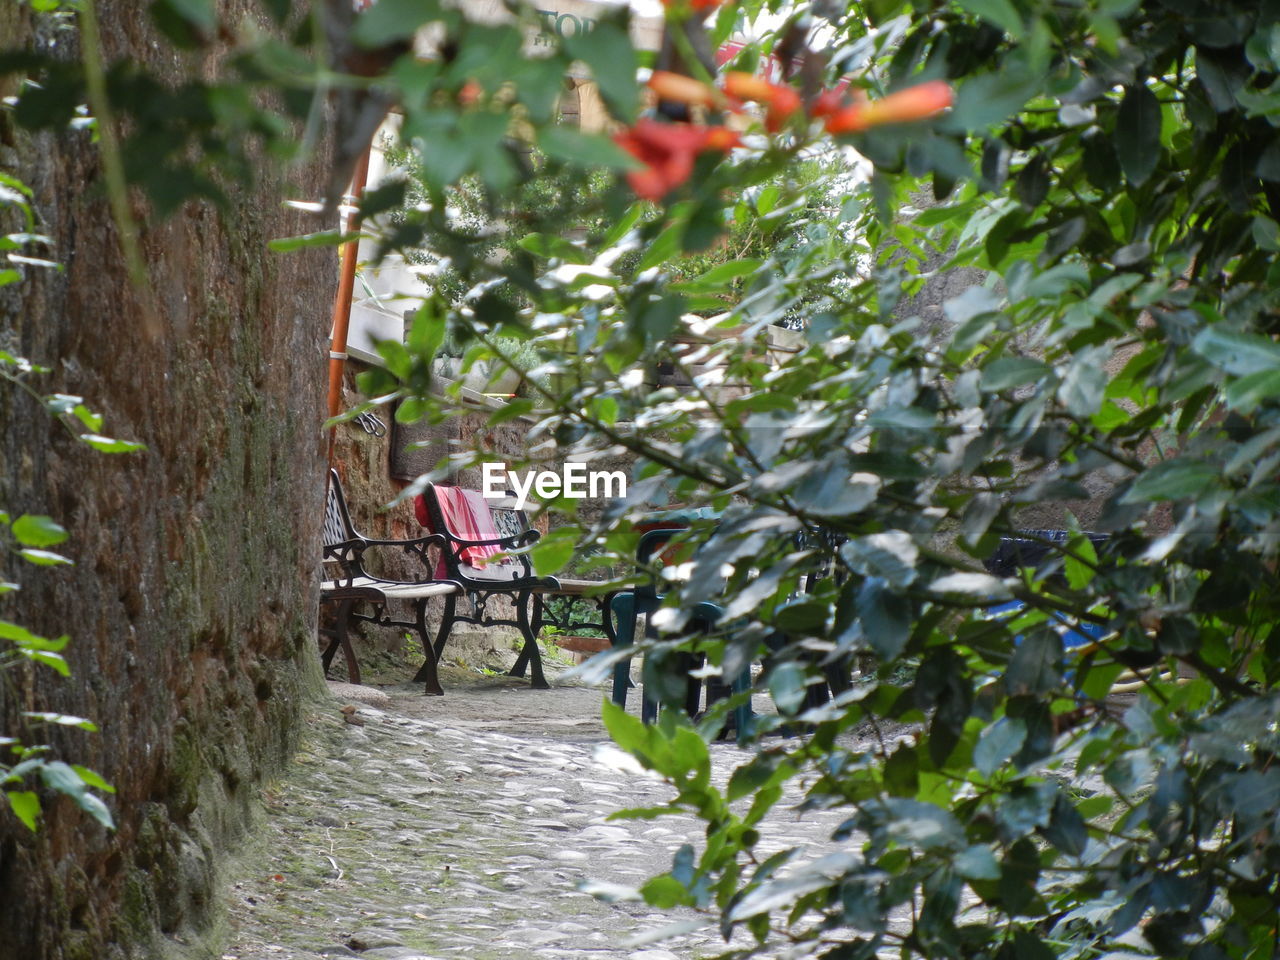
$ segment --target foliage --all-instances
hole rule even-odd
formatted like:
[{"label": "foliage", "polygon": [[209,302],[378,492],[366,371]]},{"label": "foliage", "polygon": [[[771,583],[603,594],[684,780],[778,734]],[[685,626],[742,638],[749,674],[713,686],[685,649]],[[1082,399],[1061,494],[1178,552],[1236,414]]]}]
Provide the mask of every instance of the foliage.
[{"label": "foliage", "polygon": [[[946,76],[957,84],[956,108],[938,122],[848,137],[877,168],[791,255],[726,261],[696,278],[674,278],[668,264],[717,240],[738,200],[768,178],[783,180],[773,208],[755,210],[761,224],[779,223],[813,197],[791,172],[814,129],[754,140],[724,163],[706,157],[655,219],[602,205],[609,228],[576,244],[547,234],[526,238],[508,263],[476,265],[462,309],[427,305],[412,341],[427,351],[441,326],[530,337],[575,373],[532,435],[556,438],[558,458],[586,460],[622,446],[640,457],[628,511],[584,538],[603,538],[621,560],[635,543],[625,513],[664,495],[718,506],[722,518],[687,535],[688,579],[671,591],[660,622],[674,636],[695,601],[721,601],[732,629],[695,642],[730,676],[765,652],[765,638],[783,637],[760,678],[787,723],[803,722],[807,736],[759,746],[722,792],[710,785],[705,737],[672,719],[650,728],[607,710],[613,736],[676,787],[670,807],[705,820],[707,838],[640,890],[650,904],[704,909],[766,950],[785,939],[796,956],[871,957],[886,949],[928,957],[1092,956],[1114,951],[1203,958],[1268,956],[1276,935],[1276,688],[1277,400],[1275,189],[1275,15],[1248,5],[972,3],[913,12],[891,2],[832,17],[832,75],[852,71],[875,90]],[[848,810],[835,856],[814,861],[795,849],[757,860],[768,813],[794,781],[807,808]],[[1069,535],[1014,576],[995,577],[982,566],[1028,505],[1060,504]],[[903,308],[940,260],[986,278],[946,300],[943,322],[926,323]],[[821,673],[867,651],[881,663],[877,679],[817,708],[804,695]],[[763,355],[762,335],[798,303],[805,303],[805,348],[781,362]],[[685,394],[645,386],[657,362],[688,366],[695,387]],[[370,378],[370,389],[425,392],[407,364]],[[1093,498],[1101,544],[1087,537],[1070,513]],[[1060,623],[1095,626],[1096,641],[1066,649]],[[848,738],[868,726],[911,730],[908,738]],[[713,323],[696,315],[745,280]],[[529,301],[518,310],[492,294],[506,283]],[[552,573],[560,549],[533,554]],[[1125,703],[1112,688],[1137,676]]]},{"label": "foliage", "polygon": [[[1273,4],[1187,0],[980,0],[768,5],[783,24],[736,59],[741,69],[772,50],[810,106],[843,75],[876,95],[944,77],[956,85],[955,109],[938,121],[843,135],[876,169],[786,253],[732,258],[687,277],[672,266],[717,244],[740,205],[766,236],[816,201],[797,164],[828,137],[799,110],[775,133],[756,127],[730,155],[699,153],[657,208],[634,203],[622,177],[636,163],[610,140],[556,125],[555,104],[571,62],[585,62],[618,124],[632,126],[642,104],[623,12],[526,58],[522,24],[478,24],[435,2],[382,0],[357,20],[353,39],[371,53],[395,48],[429,20],[445,35],[436,59],[396,58],[376,82],[401,102],[404,139],[421,155],[425,202],[403,212],[385,247],[449,259],[462,295],[432,297],[420,310],[407,344],[386,344],[386,369],[365,377],[369,395],[401,394],[407,415],[457,412],[432,392],[431,359],[449,334],[505,361],[500,336],[535,343],[559,377],[539,398],[508,403],[492,421],[534,413],[530,456],[586,460],[628,449],[639,459],[630,499],[579,542],[603,541],[603,561],[624,562],[637,542],[630,521],[648,498],[708,502],[723,515],[684,536],[689,579],[668,585],[659,623],[676,638],[693,602],[719,600],[728,610],[722,635],[693,639],[728,676],[769,651],[760,683],[801,738],[759,744],[721,792],[711,786],[705,728],[668,720],[648,728],[607,710],[614,737],[676,787],[671,807],[703,818],[707,837],[641,890],[654,906],[689,905],[717,916],[737,956],[788,944],[792,956],[1077,957],[1146,953],[1203,960],[1271,955],[1280,875],[1276,575],[1280,394],[1275,322],[1280,241],[1280,21]],[[550,226],[522,237],[497,259],[449,222],[449,189],[469,176],[492,201],[536,174],[520,160],[531,143],[556,171],[609,171],[602,189],[568,225],[598,224],[580,241]],[[847,811],[836,856],[813,862],[796,849],[756,858],[785,786],[803,793],[802,807]],[[663,67],[702,73],[696,54],[767,4],[745,0],[700,23],[709,4],[670,4]],[[1008,577],[982,567],[1030,504],[1060,506],[1068,536]],[[236,137],[289,123],[256,104],[224,115],[204,110],[226,88],[200,83],[185,117],[236,170]],[[120,70],[111,89],[140,137],[168,130],[156,198],[203,192],[168,160],[190,146],[192,133],[139,109]],[[300,120],[313,81],[333,79],[288,46],[284,74],[251,56],[238,81],[282,90]],[[982,272],[928,324],[906,306],[938,262]],[[828,669],[868,652],[880,661],[876,682],[809,709],[804,693]],[[57,60],[46,58],[43,87],[18,99],[18,118],[59,125],[73,117]],[[782,358],[767,352],[768,327],[804,311],[804,347]],[[565,563],[567,526],[532,550],[542,573]],[[652,389],[652,370],[663,362],[687,369],[693,390]],[[1069,512],[1093,499],[1096,544]],[[1068,650],[1060,621],[1099,635]],[[848,735],[893,724],[911,734],[896,740]],[[1127,706],[1110,696],[1125,671],[1137,671]],[[162,4],[188,20],[211,4]]]},{"label": "foliage", "polygon": [[[112,793],[115,789],[91,769],[52,758],[49,744],[30,744],[23,741],[41,728],[72,727],[95,732],[98,727],[89,719],[50,711],[21,711],[22,730],[0,735],[0,747],[7,755],[0,762],[0,786],[13,814],[34,832],[42,809],[40,793],[30,788],[35,780],[54,793],[65,795],[105,827],[114,827],[109,809],[91,789]],[[30,385],[30,378],[49,371],[5,350],[0,350],[0,379],[35,398],[48,413],[58,419],[78,441],[102,452],[132,452],[142,445],[101,436],[102,418],[86,406],[80,397],[64,394],[41,395]],[[27,186],[11,176],[0,172],[0,214],[17,214],[23,229],[0,236],[0,249],[6,250],[9,267],[0,270],[0,288],[21,283],[26,270],[58,268],[57,263],[30,255],[31,248],[51,245],[49,238],[35,232],[37,225]],[[43,637],[10,620],[0,617],[0,680],[12,694],[16,689],[13,673],[40,666],[70,678],[70,669],[62,654],[70,640],[66,634],[56,638]],[[52,549],[67,540],[67,531],[48,516],[23,513],[15,518],[0,508],[0,543],[6,555],[38,568],[72,564],[72,560]],[[20,585],[0,575],[0,597],[20,590]]]}]

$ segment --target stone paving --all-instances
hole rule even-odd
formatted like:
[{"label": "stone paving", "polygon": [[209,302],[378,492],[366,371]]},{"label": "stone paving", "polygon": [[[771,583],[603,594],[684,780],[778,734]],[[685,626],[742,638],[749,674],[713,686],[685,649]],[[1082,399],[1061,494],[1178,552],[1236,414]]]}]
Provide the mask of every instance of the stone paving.
[{"label": "stone paving", "polygon": [[[600,690],[571,685],[536,692],[515,681],[498,678],[460,686],[446,682],[446,698],[424,698],[417,686],[394,687],[385,710],[361,704],[349,719],[341,713],[342,699],[310,718],[306,744],[287,776],[266,795],[268,818],[255,846],[243,855],[228,891],[233,936],[223,960],[303,960],[355,956],[372,960],[443,960],[447,958],[542,958],[546,960],[666,960],[712,956],[727,949],[711,922],[691,912],[657,912],[641,902],[604,903],[578,890],[583,880],[637,887],[648,877],[669,869],[673,852],[686,842],[698,843],[701,825],[691,817],[609,821],[609,814],[623,807],[664,804],[672,790],[613,747],[600,721]],[[783,803],[769,837],[778,844],[810,843],[821,849],[841,815],[798,815]],[[712,745],[716,779],[722,782],[747,755],[728,743]],[[658,941],[645,935],[679,922],[684,932]]]}]

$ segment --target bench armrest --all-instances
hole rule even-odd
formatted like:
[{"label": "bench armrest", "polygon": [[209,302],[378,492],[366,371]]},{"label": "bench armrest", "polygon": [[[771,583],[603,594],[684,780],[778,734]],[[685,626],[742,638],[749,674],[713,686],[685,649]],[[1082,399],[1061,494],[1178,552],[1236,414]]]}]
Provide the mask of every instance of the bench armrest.
[{"label": "bench armrest", "polygon": [[439,534],[429,534],[421,537],[406,539],[378,539],[360,538],[327,545],[324,549],[324,558],[328,561],[338,561],[351,574],[358,576],[370,576],[364,569],[365,555],[368,548],[400,548],[417,558],[427,570],[428,575],[424,580],[415,582],[425,582],[435,579],[436,566],[429,551],[432,546],[439,548],[441,558],[446,552],[447,540]]},{"label": "bench armrest", "polygon": [[433,543],[442,547],[445,545],[446,539],[442,534],[429,534],[417,538],[399,539],[372,539],[362,538],[361,542],[366,546],[399,546],[409,548],[417,548],[429,546]]}]

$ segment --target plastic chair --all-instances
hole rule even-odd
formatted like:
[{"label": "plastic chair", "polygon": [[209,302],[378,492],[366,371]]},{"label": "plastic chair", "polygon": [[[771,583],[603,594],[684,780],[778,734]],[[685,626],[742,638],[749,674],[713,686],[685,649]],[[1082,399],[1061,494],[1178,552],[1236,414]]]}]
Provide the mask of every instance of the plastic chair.
[{"label": "plastic chair", "polygon": [[[610,615],[617,626],[611,633],[616,649],[634,645],[636,619],[642,616],[646,619],[645,636],[656,639],[657,633],[650,621],[651,615],[662,605],[663,595],[658,594],[655,585],[651,583],[639,586],[635,590],[616,594],[610,600]],[[715,627],[723,617],[723,610],[718,604],[699,601],[690,612],[690,625],[692,633],[706,633]],[[637,552],[637,563],[643,567],[680,529],[667,528],[647,531],[642,537]],[[630,680],[630,659],[615,663],[613,674],[612,699],[615,704],[625,707]],[[730,691],[735,695],[748,693],[750,686],[749,669],[743,671],[728,685],[707,682],[709,703]],[[750,736],[753,719],[748,697],[745,702],[734,708],[733,713],[737,739],[740,743]],[[687,677],[685,708],[690,717],[697,713],[702,685],[697,678]],[[656,721],[661,707],[660,702],[646,691],[642,702],[641,717],[646,724]],[[676,668],[687,675],[695,665],[693,655],[685,654],[676,658]]]}]

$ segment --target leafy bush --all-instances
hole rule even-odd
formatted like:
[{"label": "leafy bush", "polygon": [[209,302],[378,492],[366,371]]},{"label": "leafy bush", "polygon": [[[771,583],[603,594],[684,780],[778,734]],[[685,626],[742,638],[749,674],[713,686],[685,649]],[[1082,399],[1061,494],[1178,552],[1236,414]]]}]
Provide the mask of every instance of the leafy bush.
[{"label": "leafy bush", "polygon": [[[575,373],[534,435],[557,438],[559,458],[588,460],[621,446],[641,458],[627,509],[584,539],[604,538],[621,561],[633,546],[629,510],[665,493],[721,508],[721,521],[688,534],[689,579],[668,593],[663,629],[678,637],[686,611],[703,599],[724,603],[732,629],[694,642],[731,676],[773,644],[762,680],[786,723],[805,722],[807,737],[759,746],[722,792],[709,785],[704,741],[673,719],[652,729],[607,710],[614,737],[677,788],[670,807],[705,819],[706,840],[641,889],[651,904],[692,906],[718,916],[726,936],[745,926],[764,950],[780,939],[813,956],[1091,956],[1124,949],[1167,956],[1264,957],[1275,942],[1277,774],[1277,509],[1276,182],[1275,17],[1245,4],[966,4],[913,11],[890,1],[860,11],[809,9],[834,35],[831,69],[879,91],[946,76],[956,84],[955,109],[933,124],[880,128],[848,138],[877,168],[834,213],[814,219],[789,255],[723,262],[700,276],[676,278],[670,264],[714,240],[754,184],[781,178],[774,207],[754,213],[766,225],[814,203],[793,162],[816,132],[799,122],[724,159],[705,156],[650,220],[640,206],[605,216],[606,228],[579,243],[533,238],[522,245],[539,259],[476,268],[464,309],[422,313],[420,343],[444,320],[485,340],[511,330],[547,344],[573,343],[561,361]],[[762,818],[788,781],[802,781],[806,807],[847,809],[840,860],[809,864],[797,849],[756,861]],[[1047,504],[1058,504],[1066,536],[1011,577],[988,574],[982,562]],[[804,695],[823,673],[869,651],[879,660],[878,679],[815,709]],[[912,312],[926,274],[978,270],[932,317]],[[803,348],[784,358],[768,355],[763,335],[803,303]],[[913,739],[849,747],[848,733],[888,721],[911,725]],[[692,391],[652,390],[646,372],[662,361],[688,370]],[[550,573],[565,553],[556,542],[533,553]],[[414,389],[412,381],[377,375],[370,390]],[[709,322],[695,307],[718,298],[730,308]],[[519,287],[525,307],[492,295],[501,284]],[[1093,632],[1087,645],[1064,647],[1065,629]],[[1072,514],[1090,508],[1089,531]]]}]

